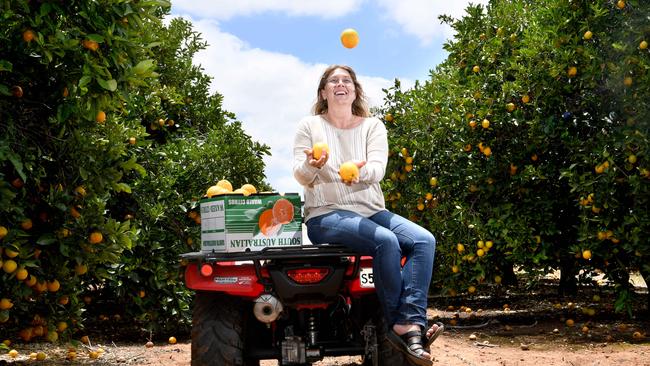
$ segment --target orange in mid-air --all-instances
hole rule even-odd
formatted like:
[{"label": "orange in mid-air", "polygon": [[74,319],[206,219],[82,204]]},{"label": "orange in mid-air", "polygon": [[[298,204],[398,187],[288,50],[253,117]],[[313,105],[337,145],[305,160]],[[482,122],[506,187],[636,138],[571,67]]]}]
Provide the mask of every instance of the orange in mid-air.
[{"label": "orange in mid-air", "polygon": [[352,29],[353,28],[350,28],[343,30],[340,37],[342,43],[344,47],[351,49],[357,46],[359,41],[359,36],[356,30]]}]

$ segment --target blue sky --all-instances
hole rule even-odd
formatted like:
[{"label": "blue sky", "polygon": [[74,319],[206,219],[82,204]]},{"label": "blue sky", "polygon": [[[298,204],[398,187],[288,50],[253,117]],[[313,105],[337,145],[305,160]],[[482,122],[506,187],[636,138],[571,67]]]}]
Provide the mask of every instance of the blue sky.
[{"label": "blue sky", "polygon": [[[235,114],[247,133],[255,140],[270,145],[273,156],[265,159],[267,180],[277,192],[303,192],[292,176],[292,148],[294,131],[300,118],[308,114],[315,99],[318,79],[325,68],[331,64],[347,64],[355,69],[373,107],[383,105],[383,89],[391,86],[397,77],[407,89],[417,80],[426,81],[430,71],[447,56],[441,45],[454,35],[449,27],[439,24],[438,15],[445,14],[458,18],[462,16],[469,1],[463,0],[249,0],[172,0],[172,17],[181,16],[191,21],[210,46],[195,57],[195,64],[200,64],[212,79],[211,90],[224,95],[224,107]],[[347,28],[354,28],[359,34],[360,41],[356,48],[346,49],[340,43],[340,32]],[[474,0],[470,2],[486,4],[488,0]]]}]

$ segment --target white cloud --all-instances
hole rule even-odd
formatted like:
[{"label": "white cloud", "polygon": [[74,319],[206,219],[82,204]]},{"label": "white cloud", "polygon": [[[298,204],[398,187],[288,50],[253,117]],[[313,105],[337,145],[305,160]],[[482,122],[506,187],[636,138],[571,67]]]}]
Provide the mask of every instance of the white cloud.
[{"label": "white cloud", "polygon": [[[302,193],[302,189],[295,181],[292,174],[292,152],[293,138],[298,120],[309,114],[316,97],[316,90],[319,77],[327,65],[306,63],[291,55],[271,52],[252,47],[233,35],[222,32],[215,21],[192,21],[195,30],[201,33],[210,46],[195,57],[195,63],[201,65],[207,74],[213,77],[211,88],[224,96],[224,109],[234,113],[242,123],[245,130],[254,140],[270,145],[273,156],[265,159],[267,179],[276,190],[282,192],[297,192]],[[358,75],[371,105],[378,106],[382,104],[384,95],[381,88],[391,87],[394,81],[376,77]],[[408,81],[402,81],[404,86],[413,83]]]},{"label": "white cloud", "polygon": [[423,45],[427,45],[437,38],[447,39],[453,37],[453,31],[449,26],[441,24],[438,15],[449,15],[454,18],[459,19],[465,14],[465,10],[469,3],[486,5],[490,0],[457,0],[451,1],[429,0],[379,0],[379,5],[385,9],[386,17],[390,18],[402,27],[404,32],[415,36],[419,38]]},{"label": "white cloud", "polygon": [[173,5],[176,13],[186,13],[190,14],[195,18],[208,18],[221,20],[225,20],[237,16],[246,16],[268,12],[278,12],[285,13],[291,16],[316,16],[326,18],[331,18],[343,16],[352,12],[358,9],[364,0],[271,0],[174,0]]}]

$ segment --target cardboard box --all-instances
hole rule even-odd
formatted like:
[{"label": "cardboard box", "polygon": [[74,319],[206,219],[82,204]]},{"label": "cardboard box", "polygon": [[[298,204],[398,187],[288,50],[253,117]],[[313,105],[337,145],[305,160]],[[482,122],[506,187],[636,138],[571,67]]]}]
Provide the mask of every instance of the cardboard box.
[{"label": "cardboard box", "polygon": [[282,194],[257,194],[246,196],[239,194],[226,194],[200,200],[201,224],[201,251],[206,252],[234,252],[259,251],[267,247],[298,246],[303,244],[302,237],[302,221],[300,196],[296,193]]}]

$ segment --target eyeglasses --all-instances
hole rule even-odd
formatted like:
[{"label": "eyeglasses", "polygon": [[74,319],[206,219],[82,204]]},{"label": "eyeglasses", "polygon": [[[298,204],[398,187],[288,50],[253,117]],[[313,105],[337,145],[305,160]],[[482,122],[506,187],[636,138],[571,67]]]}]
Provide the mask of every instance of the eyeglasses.
[{"label": "eyeglasses", "polygon": [[334,85],[340,84],[338,83],[341,82],[346,85],[350,85],[354,83],[352,79],[350,78],[331,78],[327,80],[327,83]]}]

